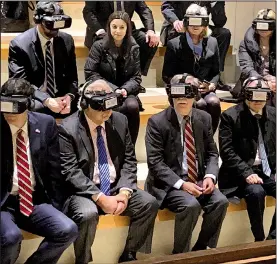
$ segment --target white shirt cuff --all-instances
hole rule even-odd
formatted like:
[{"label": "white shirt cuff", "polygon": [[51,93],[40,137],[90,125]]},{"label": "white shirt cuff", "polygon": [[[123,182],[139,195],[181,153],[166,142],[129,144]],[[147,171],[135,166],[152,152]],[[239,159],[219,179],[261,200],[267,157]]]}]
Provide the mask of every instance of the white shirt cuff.
[{"label": "white shirt cuff", "polygon": [[120,191],[119,192],[123,190],[126,190],[129,191],[132,195],[133,191],[133,190],[129,188],[125,187],[120,188]]},{"label": "white shirt cuff", "polygon": [[212,174],[207,174],[204,176],[204,180],[206,178],[212,178],[215,184],[216,180],[216,176]]},{"label": "white shirt cuff", "polygon": [[106,32],[105,31],[104,29],[99,29],[99,30],[94,33],[97,35],[97,36]]},{"label": "white shirt cuff", "polygon": [[210,5],[212,6],[210,7],[214,7],[216,5],[217,1],[213,2],[212,1]]},{"label": "white shirt cuff", "polygon": [[99,193],[92,196],[93,201],[96,203],[98,200],[103,194],[102,192]]},{"label": "white shirt cuff", "polygon": [[183,184],[185,181],[181,179],[179,180],[175,183],[173,187],[177,189],[180,189]]}]

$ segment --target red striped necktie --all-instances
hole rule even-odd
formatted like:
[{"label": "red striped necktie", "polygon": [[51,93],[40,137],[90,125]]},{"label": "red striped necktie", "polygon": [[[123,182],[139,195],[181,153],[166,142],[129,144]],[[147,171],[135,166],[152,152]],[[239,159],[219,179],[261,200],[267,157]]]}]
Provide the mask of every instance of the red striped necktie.
[{"label": "red striped necktie", "polygon": [[34,208],[32,194],[32,188],[31,181],[30,168],[28,159],[26,143],[22,134],[23,130],[19,130],[16,141],[16,162],[17,166],[18,182],[18,187],[19,187],[18,191],[20,199],[20,212],[26,216],[28,216],[32,213]]},{"label": "red striped necktie", "polygon": [[191,181],[195,183],[197,182],[198,174],[197,176],[196,157],[196,153],[194,139],[192,129],[190,122],[190,117],[185,117],[185,131],[184,136],[186,147],[187,162],[188,168],[188,176],[190,180]]}]

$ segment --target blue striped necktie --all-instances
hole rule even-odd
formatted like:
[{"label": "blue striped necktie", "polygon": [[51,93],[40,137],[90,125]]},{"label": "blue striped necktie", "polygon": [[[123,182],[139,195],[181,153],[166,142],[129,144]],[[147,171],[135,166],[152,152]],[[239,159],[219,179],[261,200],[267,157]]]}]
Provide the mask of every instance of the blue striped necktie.
[{"label": "blue striped necktie", "polygon": [[100,186],[100,190],[106,195],[110,195],[110,175],[108,161],[106,149],[103,137],[101,132],[102,128],[102,126],[97,126],[97,138],[98,158],[98,166],[99,170]]},{"label": "blue striped necktie", "polygon": [[51,51],[51,45],[52,45],[51,41],[47,41],[46,46],[45,62],[46,68],[46,80],[47,92],[51,97],[55,97],[55,87],[54,74],[53,59]]},{"label": "blue striped necktie", "polygon": [[259,133],[258,137],[258,141],[259,147],[258,146],[259,152],[259,154],[262,164],[263,173],[267,176],[270,177],[271,173],[271,169],[270,169],[268,161],[267,156],[265,149],[264,143],[260,126],[259,122],[260,116],[261,115],[255,115],[257,119]]}]

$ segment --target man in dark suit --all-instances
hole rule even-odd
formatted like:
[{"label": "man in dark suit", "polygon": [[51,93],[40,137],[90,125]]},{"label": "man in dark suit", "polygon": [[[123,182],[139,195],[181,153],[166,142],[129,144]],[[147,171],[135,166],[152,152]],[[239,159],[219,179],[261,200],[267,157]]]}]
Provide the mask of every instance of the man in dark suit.
[{"label": "man in dark suit", "polygon": [[[223,72],[224,70],[225,59],[227,54],[230,43],[231,37],[231,33],[229,29],[223,28],[227,21],[225,10],[225,1],[212,1],[214,2],[206,1],[163,1],[161,8],[161,11],[165,19],[161,31],[161,39],[164,45],[166,45],[167,41],[175,37],[180,33],[184,31],[183,23],[183,19],[187,9],[191,4],[195,3],[201,6],[206,8],[209,16],[211,13],[211,19],[214,25],[208,25],[212,30],[212,36],[216,38],[218,43],[220,58],[220,71]],[[221,79],[218,84],[218,88],[222,89],[229,90],[228,86],[223,84]]]},{"label": "man in dark suit", "polygon": [[144,1],[86,1],[85,6],[83,10],[83,16],[87,26],[85,42],[85,45],[90,49],[94,41],[102,37],[106,34],[106,28],[109,16],[116,11],[124,11],[128,13],[131,20],[135,11],[138,14],[143,24],[144,28],[136,29],[134,22],[132,22],[132,34],[140,48],[140,57],[141,73],[146,76],[152,60],[159,44],[159,37],[155,34],[154,23],[154,19],[151,11]]},{"label": "man in dark suit", "polygon": [[[150,253],[155,218],[158,210],[158,205],[155,198],[142,190],[137,189],[137,165],[134,148],[130,137],[126,116],[97,104],[96,100],[104,99],[105,105],[110,105],[110,99],[115,96],[108,84],[102,80],[88,82],[84,85],[80,103],[81,110],[63,120],[60,130],[61,162],[63,174],[65,178],[68,197],[65,206],[65,211],[79,226],[80,234],[75,243],[75,249],[76,263],[89,263],[92,259],[91,250],[100,214],[126,215],[131,218],[129,230],[124,251],[119,259],[119,263],[136,259],[136,253],[144,244],[149,246],[145,248],[145,253]],[[94,99],[95,95],[99,99]]]},{"label": "man in dark suit", "polygon": [[[57,263],[64,250],[78,237],[78,229],[75,223],[55,208],[61,209],[63,202],[63,196],[61,192],[62,188],[60,184],[61,174],[59,159],[59,149],[58,132],[55,121],[52,117],[43,114],[30,112],[27,109],[30,103],[30,97],[33,93],[34,89],[25,79],[9,79],[1,88],[1,186],[1,218],[0,227],[1,249],[1,264],[14,264],[19,255],[22,238],[21,229],[45,237],[38,248],[28,259],[25,263],[31,264],[48,263]],[[21,100],[20,107],[11,107],[17,105],[17,100]],[[15,114],[12,112],[19,109],[23,110]]]},{"label": "man in dark suit", "polygon": [[[71,35],[60,31],[56,28],[58,24],[55,21],[52,29],[48,29],[49,25],[45,23],[45,19],[50,20],[60,15],[64,15],[63,11],[59,4],[54,2],[38,2],[34,14],[34,20],[37,26],[26,31],[15,38],[10,42],[9,53],[9,78],[24,78],[39,89],[35,93],[36,104],[34,110],[48,114],[61,118],[67,114],[75,112],[77,108],[78,81],[75,52],[74,41]],[[72,23],[69,20],[63,28]],[[66,16],[68,20],[72,18]],[[57,21],[62,23],[65,21]]]},{"label": "man in dark suit", "polygon": [[[171,81],[171,91],[168,92],[171,106],[159,113],[152,116],[148,122],[145,139],[149,172],[146,182],[145,187],[148,192],[156,197],[161,208],[167,208],[176,213],[175,223],[174,244],[173,253],[180,253],[189,251],[191,236],[194,228],[196,224],[202,208],[204,211],[202,227],[197,241],[192,250],[201,250],[210,247],[216,247],[222,223],[226,213],[228,201],[215,186],[217,179],[218,169],[218,152],[214,141],[210,115],[203,111],[192,107],[197,90],[195,86],[195,81],[192,76],[175,75]],[[190,84],[189,93],[180,92],[178,98],[174,98],[173,91],[184,89],[184,84]]]},{"label": "man in dark suit", "polygon": [[[250,220],[252,232],[256,241],[263,241],[265,237],[263,225],[263,218],[265,203],[265,195],[276,197],[276,182],[275,178],[276,172],[276,108],[266,105],[266,92],[270,92],[268,84],[260,77],[253,77],[248,79],[244,82],[243,89],[244,102],[230,108],[222,113],[219,129],[219,140],[220,154],[223,163],[220,169],[219,178],[219,187],[226,196],[231,198],[236,197],[245,199]],[[268,238],[276,239],[276,216],[274,215]],[[249,97],[249,93],[252,88],[253,97]],[[258,92],[256,99],[253,90]],[[261,94],[265,94],[262,99]]]}]

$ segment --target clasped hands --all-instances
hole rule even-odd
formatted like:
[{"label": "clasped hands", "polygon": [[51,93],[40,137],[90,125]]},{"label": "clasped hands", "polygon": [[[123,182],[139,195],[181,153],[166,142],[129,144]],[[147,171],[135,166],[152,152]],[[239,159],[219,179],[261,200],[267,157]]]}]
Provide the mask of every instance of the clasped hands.
[{"label": "clasped hands", "polygon": [[53,112],[56,113],[65,114],[69,114],[71,109],[71,97],[68,95],[66,95],[62,97],[51,98],[47,98],[44,104]]},{"label": "clasped hands", "polygon": [[182,186],[181,187],[182,190],[187,192],[196,197],[198,197],[203,194],[211,194],[213,191],[215,187],[214,183],[212,179],[208,177],[203,180],[203,182],[202,187],[194,183],[190,182],[184,182]]}]

